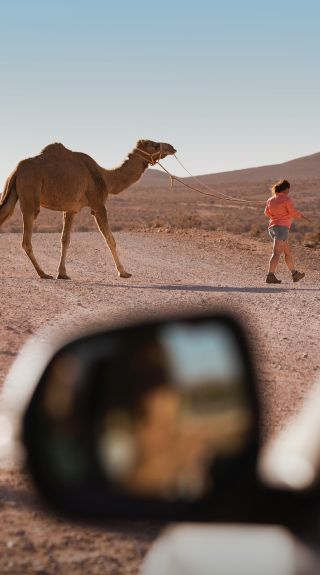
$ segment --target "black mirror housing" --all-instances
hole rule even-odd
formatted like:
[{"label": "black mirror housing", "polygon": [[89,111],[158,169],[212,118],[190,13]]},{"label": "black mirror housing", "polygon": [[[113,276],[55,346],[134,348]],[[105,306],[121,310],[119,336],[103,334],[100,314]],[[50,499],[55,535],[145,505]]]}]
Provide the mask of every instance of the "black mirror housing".
[{"label": "black mirror housing", "polygon": [[260,417],[254,368],[244,330],[239,322],[228,314],[176,317],[110,330],[100,330],[73,340],[57,350],[42,374],[23,418],[22,441],[26,451],[28,467],[36,485],[47,502],[56,509],[85,519],[134,518],[156,518],[168,520],[236,520],[238,501],[247,501],[256,475],[256,465],[260,442]]}]

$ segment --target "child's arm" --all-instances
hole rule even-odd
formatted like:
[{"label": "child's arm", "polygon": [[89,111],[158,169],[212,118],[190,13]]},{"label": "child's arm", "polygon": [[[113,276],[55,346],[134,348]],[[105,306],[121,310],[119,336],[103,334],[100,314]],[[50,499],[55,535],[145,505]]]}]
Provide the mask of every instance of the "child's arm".
[{"label": "child's arm", "polygon": [[299,211],[300,210],[295,209],[294,205],[291,199],[289,198],[287,198],[287,202],[286,206],[289,214],[295,219],[301,219],[306,217]]},{"label": "child's arm", "polygon": [[312,223],[312,221],[301,212],[295,209],[294,205],[291,199],[289,198],[288,197],[287,208],[289,213],[293,218],[298,219],[303,219],[310,223]]}]

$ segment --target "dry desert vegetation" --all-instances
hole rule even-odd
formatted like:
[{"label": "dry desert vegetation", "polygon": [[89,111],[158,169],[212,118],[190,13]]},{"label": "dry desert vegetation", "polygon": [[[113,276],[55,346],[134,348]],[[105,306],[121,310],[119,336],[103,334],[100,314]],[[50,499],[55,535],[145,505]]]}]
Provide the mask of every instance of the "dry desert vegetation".
[{"label": "dry desert vegetation", "polygon": [[[177,309],[231,309],[247,323],[248,335],[255,355],[261,401],[264,408],[264,438],[271,437],[298,408],[320,370],[319,353],[319,313],[320,309],[319,266],[320,229],[318,215],[320,204],[320,153],[281,165],[206,176],[203,181],[221,192],[249,199],[267,199],[269,186],[282,176],[292,183],[291,193],[297,207],[313,219],[313,225],[293,224],[292,240],[299,267],[306,271],[306,279],[298,284],[293,284],[284,266],[280,267],[279,274],[283,279],[281,286],[266,286],[264,279],[270,248],[262,206],[244,207],[239,204],[199,195],[177,184],[169,191],[167,176],[156,170],[149,170],[137,184],[108,200],[109,219],[126,269],[133,274],[131,279],[119,279],[89,210],[84,210],[77,216],[68,257],[68,272],[72,280],[43,280],[37,277],[21,248],[21,215],[18,205],[11,219],[2,226],[0,236],[1,270],[0,377],[2,386],[9,368],[24,342],[40,328],[51,326],[76,326],[88,317],[97,316],[109,325],[147,314],[153,316]],[[159,524],[113,523],[102,527],[78,526],[60,517],[51,517],[41,505],[25,472],[16,468],[12,461],[5,461],[0,472],[0,574],[93,574],[114,575],[137,574],[145,552],[161,528]],[[34,250],[39,260],[53,276],[56,272],[59,260],[61,213],[42,210],[35,224]]]},{"label": "dry desert vegetation", "polygon": [[[114,231],[147,231],[157,229],[163,229],[171,232],[182,229],[197,229],[209,231],[228,231],[235,234],[247,234],[251,236],[265,238],[266,221],[261,206],[243,204],[198,194],[176,182],[171,190],[168,176],[159,169],[149,169],[138,182],[118,195],[108,197],[110,227]],[[295,238],[307,244],[320,243],[320,225],[317,213],[319,208],[320,158],[320,153],[277,165],[202,176],[201,180],[214,191],[238,198],[263,201],[268,198],[271,185],[278,179],[284,177],[290,180],[292,186],[291,195],[299,209],[314,218],[313,226],[294,223],[292,229]],[[61,213],[49,210],[42,209],[35,223],[34,230],[48,233],[61,231],[62,227]],[[81,232],[96,230],[96,224],[89,209],[84,208],[77,216],[74,223],[74,230]],[[18,205],[12,217],[0,228],[0,232],[22,232],[22,224],[21,213]],[[183,181],[201,189],[199,184],[188,177]],[[207,188],[201,188],[207,193]]]}]

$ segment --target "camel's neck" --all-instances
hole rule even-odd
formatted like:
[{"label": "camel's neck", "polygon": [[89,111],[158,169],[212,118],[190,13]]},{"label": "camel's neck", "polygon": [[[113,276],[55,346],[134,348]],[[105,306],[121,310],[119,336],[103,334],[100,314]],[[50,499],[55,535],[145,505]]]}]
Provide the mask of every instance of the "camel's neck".
[{"label": "camel's neck", "polygon": [[103,175],[108,193],[117,194],[129,187],[131,185],[138,181],[148,166],[148,162],[142,158],[129,153],[129,156],[120,167],[110,170],[103,170]]}]

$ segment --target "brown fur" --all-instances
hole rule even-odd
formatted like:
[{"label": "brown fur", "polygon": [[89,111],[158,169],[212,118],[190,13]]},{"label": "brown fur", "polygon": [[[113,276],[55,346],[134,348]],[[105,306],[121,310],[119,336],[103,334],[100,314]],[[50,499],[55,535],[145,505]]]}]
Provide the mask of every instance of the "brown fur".
[{"label": "brown fur", "polygon": [[18,199],[15,189],[16,179],[16,169],[7,179],[3,193],[1,197],[0,206],[0,226],[7,219],[11,216],[14,210],[15,205]]},{"label": "brown fur", "polygon": [[[130,277],[121,264],[117,253],[115,241],[109,228],[105,204],[108,194],[118,194],[138,180],[149,165],[148,156],[136,150],[138,148],[149,154],[159,152],[160,144],[149,140],[139,140],[136,147],[120,167],[109,170],[102,168],[87,154],[71,151],[59,143],[50,144],[37,156],[21,161],[7,180],[0,203],[0,225],[12,214],[16,203],[19,198],[24,226],[22,246],[41,278],[52,278],[39,265],[34,255],[31,242],[33,225],[41,207],[64,212],[61,246],[61,255],[57,278],[69,279],[66,272],[65,262],[67,250],[70,242],[70,234],[73,220],[76,214],[85,206],[90,207],[99,229],[104,237],[111,252],[120,277]],[[175,153],[174,149],[171,145],[163,143],[161,147],[161,157]]]}]

